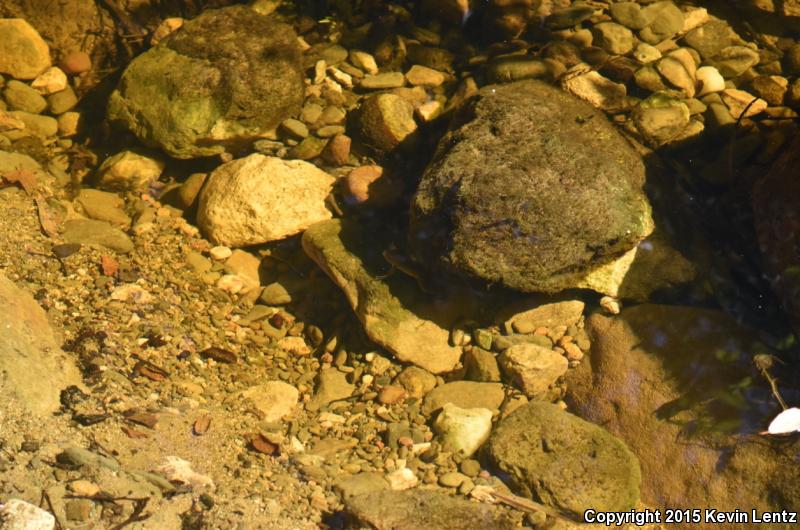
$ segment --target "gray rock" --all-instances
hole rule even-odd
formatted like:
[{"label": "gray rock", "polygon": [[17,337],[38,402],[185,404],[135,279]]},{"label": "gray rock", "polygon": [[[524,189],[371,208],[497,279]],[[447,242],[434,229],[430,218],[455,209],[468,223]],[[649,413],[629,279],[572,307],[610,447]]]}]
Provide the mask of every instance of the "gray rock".
[{"label": "gray rock", "polygon": [[17,80],[11,79],[6,85],[3,91],[3,96],[7,104],[9,109],[23,111],[35,114],[41,113],[47,107],[47,103],[40,93],[30,86]]},{"label": "gray rock", "polygon": [[422,296],[415,281],[402,274],[395,274],[383,279],[377,277],[387,270],[388,264],[382,255],[383,247],[377,244],[381,239],[377,232],[365,229],[351,221],[334,220],[316,223],[303,233],[302,244],[305,251],[342,290],[371,340],[385,348],[401,361],[411,363],[434,373],[441,373],[453,370],[461,358],[462,349],[449,345],[449,330],[459,316],[459,303],[434,302]]},{"label": "gray rock", "polygon": [[421,410],[424,415],[429,416],[441,410],[444,405],[450,403],[462,409],[475,409],[482,408],[497,412],[505,397],[503,385],[499,383],[489,383],[465,381],[455,381],[435,388],[425,396]]},{"label": "gray rock", "polygon": [[78,219],[67,221],[64,226],[64,231],[62,235],[65,241],[69,243],[76,243],[103,247],[121,253],[130,253],[134,248],[133,242],[127,235],[119,229],[112,226],[108,223],[103,221]]},{"label": "gray rock", "polygon": [[544,399],[548,397],[548,390],[568,370],[568,361],[563,355],[550,349],[534,344],[520,344],[509,347],[500,354],[498,358],[499,364],[507,378],[524,393],[527,397]]},{"label": "gray rock", "polygon": [[291,27],[259,14],[244,5],[206,11],[129,64],[109,101],[108,118],[125,126],[147,144],[160,147],[173,157],[186,159],[223,153],[228,146],[247,145],[273,130],[286,118],[298,110],[303,98],[303,77],[298,43]]},{"label": "gray rock", "polygon": [[434,269],[443,270],[529,292],[554,292],[574,286],[584,273],[627,252],[652,231],[651,209],[642,190],[644,171],[643,161],[600,112],[576,98],[542,82],[532,80],[484,87],[456,119],[451,130],[444,138],[424,174],[412,204],[409,242],[416,259]]},{"label": "gray rock", "polygon": [[60,406],[60,392],[68,386],[81,384],[80,374],[73,362],[59,347],[60,342],[48,321],[46,314],[29,293],[19,288],[5,276],[0,273],[0,318],[0,385],[5,399],[14,398],[20,406],[34,414],[44,416],[54,413]]},{"label": "gray rock", "polygon": [[[765,443],[758,434],[780,410],[766,384],[756,385],[751,380],[753,348],[758,341],[757,334],[743,328],[722,311],[679,306],[639,305],[622,311],[619,316],[611,317],[596,314],[587,319],[587,328],[593,347],[579,367],[568,374],[567,385],[570,390],[566,398],[572,410],[585,419],[602,425],[625,442],[637,456],[642,468],[642,502],[655,508],[671,506],[712,506],[722,511],[745,505],[761,512],[800,504],[800,478],[796,465],[796,441],[787,446]],[[751,523],[740,527],[754,530],[761,525]],[[711,530],[716,525],[706,524],[696,527]]]},{"label": "gray rock", "polygon": [[507,514],[490,505],[472,502],[448,494],[430,490],[413,489],[405,491],[377,491],[355,496],[345,499],[345,509],[352,522],[347,528],[365,528],[403,530],[445,529],[452,530],[472,530],[478,528],[497,530],[511,530],[518,527],[517,523]]},{"label": "gray rock", "polygon": [[545,504],[575,516],[580,516],[589,508],[601,511],[623,511],[632,509],[639,500],[640,468],[636,458],[621,441],[600,427],[585,421],[550,403],[531,402],[517,409],[499,423],[484,447],[485,454],[491,462],[508,475],[514,486],[525,496],[538,499]]}]

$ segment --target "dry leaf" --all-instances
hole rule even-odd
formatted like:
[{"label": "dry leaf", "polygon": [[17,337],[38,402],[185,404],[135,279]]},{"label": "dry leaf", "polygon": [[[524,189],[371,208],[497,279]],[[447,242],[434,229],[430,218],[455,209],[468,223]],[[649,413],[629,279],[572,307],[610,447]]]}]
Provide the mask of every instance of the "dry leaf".
[{"label": "dry leaf", "polygon": [[149,413],[136,411],[125,413],[125,419],[130,422],[145,426],[152,429],[157,425],[158,419],[156,415]]},{"label": "dry leaf", "polygon": [[250,436],[250,443],[254,450],[267,455],[275,455],[278,451],[279,447],[268,440],[264,436],[260,434]]},{"label": "dry leaf", "polygon": [[121,429],[127,436],[133,439],[145,439],[149,437],[149,434],[135,429],[128,426],[122,426]]},{"label": "dry leaf", "polygon": [[200,352],[200,356],[204,358],[210,358],[218,362],[225,363],[237,363],[237,358],[236,354],[230,351],[221,348],[215,347],[211,347],[207,349]]},{"label": "dry leaf", "polygon": [[132,371],[134,377],[139,376],[145,377],[153,381],[160,382],[170,375],[168,372],[149,362],[148,361],[140,360],[134,367]]},{"label": "dry leaf", "polygon": [[35,201],[38,211],[39,220],[43,230],[48,237],[53,238],[58,238],[58,227],[55,216],[49,207],[48,207],[44,198],[40,196],[36,196]]},{"label": "dry leaf", "polygon": [[101,266],[103,275],[108,276],[115,276],[119,269],[119,264],[116,259],[109,255],[101,255]]},{"label": "dry leaf", "polygon": [[24,191],[29,195],[33,194],[38,184],[36,176],[30,169],[24,168],[19,168],[3,174],[3,179],[7,182],[12,184],[17,183],[21,186]]},{"label": "dry leaf", "polygon": [[194,423],[193,428],[194,434],[199,436],[205,434],[208,430],[210,426],[211,420],[210,415],[206,414],[197,419]]}]

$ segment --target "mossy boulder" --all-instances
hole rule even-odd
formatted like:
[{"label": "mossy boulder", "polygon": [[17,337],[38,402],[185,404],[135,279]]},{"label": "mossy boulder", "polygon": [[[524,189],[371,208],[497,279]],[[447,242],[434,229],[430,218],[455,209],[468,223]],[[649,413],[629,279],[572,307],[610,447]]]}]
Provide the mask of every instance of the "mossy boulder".
[{"label": "mossy boulder", "polygon": [[459,112],[426,170],[412,203],[409,244],[418,260],[430,267],[527,292],[555,292],[576,286],[589,271],[610,262],[633,248],[653,230],[650,205],[643,191],[646,170],[642,159],[601,112],[569,94],[540,81],[530,80],[486,86]]},{"label": "mossy boulder", "polygon": [[108,119],[130,130],[144,143],[162,148],[170,156],[186,159],[213,155],[246,147],[255,140],[272,134],[279,123],[298,109],[303,99],[303,77],[299,46],[292,27],[243,6],[207,11],[131,62],[109,100]]},{"label": "mossy boulder", "polygon": [[566,513],[580,517],[587,508],[602,511],[625,511],[634,508],[639,500],[639,485],[641,477],[638,460],[621,441],[600,427],[585,421],[548,402],[532,402],[515,410],[496,427],[484,448],[488,458],[495,466],[508,475],[509,479],[520,493]]}]

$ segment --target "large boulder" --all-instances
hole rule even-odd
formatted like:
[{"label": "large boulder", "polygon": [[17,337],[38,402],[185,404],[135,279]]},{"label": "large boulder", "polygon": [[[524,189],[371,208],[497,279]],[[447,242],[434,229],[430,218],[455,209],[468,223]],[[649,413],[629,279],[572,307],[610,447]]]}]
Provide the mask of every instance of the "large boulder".
[{"label": "large boulder", "polygon": [[577,286],[586,274],[631,250],[652,231],[651,209],[643,190],[646,169],[640,157],[603,114],[586,103],[541,81],[530,80],[484,87],[459,113],[424,174],[411,207],[410,245],[417,259],[432,267],[529,292],[554,292]]},{"label": "large boulder", "polygon": [[588,509],[603,511],[623,511],[633,509],[639,501],[640,468],[636,458],[621,441],[600,427],[587,422],[551,403],[534,401],[517,409],[498,424],[484,448],[488,459],[509,477],[515,487],[524,495],[538,500],[563,512],[579,517]]},{"label": "large boulder", "polygon": [[[574,412],[588,421],[599,424],[623,440],[640,461],[642,472],[642,501],[653,508],[678,507],[710,507],[722,511],[732,511],[743,506],[762,511],[800,504],[800,473],[796,464],[800,453],[800,442],[795,437],[773,445],[758,434],[781,409],[766,389],[752,386],[757,375],[748,370],[752,363],[750,356],[758,351],[757,340],[721,311],[677,306],[640,305],[624,310],[617,318],[596,314],[587,319],[586,325],[593,348],[578,368],[567,375],[567,401]],[[715,528],[710,523],[692,528]],[[751,523],[742,528],[755,528],[760,525]],[[746,434],[727,434],[731,431]]]},{"label": "large boulder", "polygon": [[47,315],[28,292],[19,288],[4,275],[0,274],[0,322],[0,399],[6,400],[13,399],[26,410],[37,415],[48,415],[57,411],[60,406],[60,392],[70,385],[81,385],[80,373],[74,363],[61,349],[55,333],[48,322]]},{"label": "large boulder", "polygon": [[332,188],[335,181],[334,177],[307,162],[299,160],[285,160],[256,153],[221,165],[210,174],[200,195],[197,218],[199,226],[207,237],[215,243],[232,247],[260,244],[281,239],[301,232],[314,223],[328,219],[332,216],[325,205],[325,200]]},{"label": "large boulder", "polygon": [[298,109],[303,97],[303,78],[298,41],[291,27],[243,6],[207,11],[131,62],[109,100],[108,118],[126,127],[146,144],[160,147],[171,156],[183,159],[214,155],[231,148],[244,147],[256,139],[272,134],[279,123]]},{"label": "large boulder", "polygon": [[454,370],[460,359],[463,349],[449,345],[449,330],[460,315],[461,306],[457,304],[442,304],[419,295],[416,282],[400,273],[383,278],[390,266],[382,256],[381,235],[378,231],[372,232],[352,222],[334,219],[315,224],[303,233],[302,242],[305,251],[342,290],[369,338],[392,353],[398,360],[416,365],[436,374]]}]

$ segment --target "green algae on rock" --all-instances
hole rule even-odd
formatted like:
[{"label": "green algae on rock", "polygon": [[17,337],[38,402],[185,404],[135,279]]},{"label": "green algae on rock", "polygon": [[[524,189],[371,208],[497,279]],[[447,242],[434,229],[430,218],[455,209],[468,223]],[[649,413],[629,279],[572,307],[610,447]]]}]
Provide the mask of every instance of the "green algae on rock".
[{"label": "green algae on rock", "polygon": [[241,5],[207,12],[185,24],[181,29],[131,62],[110,99],[108,109],[108,120],[120,123],[148,145],[160,147],[171,156],[184,159],[215,155],[225,151],[226,146],[246,145],[271,133],[302,104],[303,77],[296,35],[291,27]]},{"label": "green algae on rock", "polygon": [[412,204],[409,243],[416,258],[430,267],[527,292],[554,292],[574,287],[589,270],[613,260],[633,248],[652,231],[651,208],[644,193],[645,167],[641,158],[601,112],[582,101],[540,81],[530,80],[484,87],[458,114],[425,172]]}]

